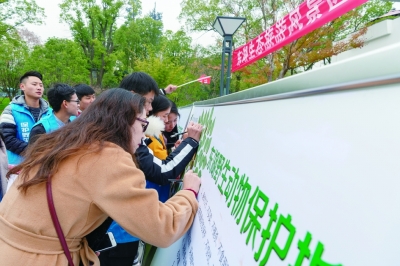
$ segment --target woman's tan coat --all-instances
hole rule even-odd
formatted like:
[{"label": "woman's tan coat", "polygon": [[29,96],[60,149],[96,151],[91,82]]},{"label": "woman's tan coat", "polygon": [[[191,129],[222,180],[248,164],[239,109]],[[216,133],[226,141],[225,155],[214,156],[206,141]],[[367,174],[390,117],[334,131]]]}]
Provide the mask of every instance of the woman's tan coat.
[{"label": "woman's tan coat", "polygon": [[[87,149],[81,151],[61,164],[52,178],[53,197],[58,217],[63,231],[73,256],[75,266],[79,265],[80,257],[86,266],[87,260],[94,261],[95,265],[100,265],[93,251],[89,250],[83,237],[96,228],[109,216],[113,219],[131,234],[153,245],[161,247],[167,247],[182,236],[192,224],[198,205],[193,193],[187,190],[180,191],[164,204],[159,202],[157,192],[152,189],[145,189],[145,179],[143,173],[134,164],[131,156],[118,146],[108,143],[101,152],[94,153]],[[48,208],[45,187],[45,183],[30,187],[26,194],[17,189],[18,179],[12,186],[0,204],[0,257],[2,266],[20,265],[29,266],[58,265],[69,265],[64,254],[52,222]]]}]

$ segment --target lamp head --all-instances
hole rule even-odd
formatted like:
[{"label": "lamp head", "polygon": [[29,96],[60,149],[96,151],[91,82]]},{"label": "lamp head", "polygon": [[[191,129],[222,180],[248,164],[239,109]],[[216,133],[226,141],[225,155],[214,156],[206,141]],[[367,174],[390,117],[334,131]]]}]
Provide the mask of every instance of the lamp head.
[{"label": "lamp head", "polygon": [[217,16],[213,24],[213,28],[223,37],[229,35],[233,35],[246,19],[247,18],[239,17],[238,17]]}]

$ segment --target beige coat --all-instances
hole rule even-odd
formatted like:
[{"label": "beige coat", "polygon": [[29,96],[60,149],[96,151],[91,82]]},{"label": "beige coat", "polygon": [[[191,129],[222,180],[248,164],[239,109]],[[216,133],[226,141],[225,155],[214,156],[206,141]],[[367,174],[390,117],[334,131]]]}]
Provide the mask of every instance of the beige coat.
[{"label": "beige coat", "polygon": [[[167,247],[177,240],[188,230],[192,223],[199,204],[191,191],[185,190],[179,192],[164,204],[159,202],[156,190],[150,189],[145,189],[145,179],[143,174],[134,164],[130,155],[122,150],[119,146],[109,143],[101,152],[91,153],[86,149],[81,151],[61,164],[58,171],[52,178],[53,195],[55,206],[60,223],[72,254],[75,266],[79,265],[80,257],[86,266],[87,260],[94,261],[95,265],[100,265],[93,251],[89,250],[83,237],[100,225],[109,215],[128,232],[150,244],[161,247]],[[44,183],[31,187],[25,195],[17,189],[18,179],[12,186],[0,204],[0,257],[2,266],[20,265],[29,266],[58,265],[68,266],[67,260],[57,237],[48,208]]]}]

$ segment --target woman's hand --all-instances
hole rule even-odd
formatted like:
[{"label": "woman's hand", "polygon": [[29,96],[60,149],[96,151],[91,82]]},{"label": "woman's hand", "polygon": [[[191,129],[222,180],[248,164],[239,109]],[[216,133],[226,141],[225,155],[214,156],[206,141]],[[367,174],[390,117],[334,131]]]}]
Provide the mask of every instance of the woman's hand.
[{"label": "woman's hand", "polygon": [[[191,137],[192,138],[198,142],[199,142],[203,128],[203,127],[201,124],[195,123],[191,121],[188,126],[186,132],[187,130],[187,137]],[[183,137],[184,140],[185,136],[185,134]]]},{"label": "woman's hand", "polygon": [[196,173],[195,173],[191,170],[189,170],[189,171],[185,173],[183,180],[183,189],[189,189],[194,190],[197,194],[198,192],[201,184],[201,180]]},{"label": "woman's hand", "polygon": [[175,149],[176,148],[182,143],[182,140],[177,140],[174,145]]}]

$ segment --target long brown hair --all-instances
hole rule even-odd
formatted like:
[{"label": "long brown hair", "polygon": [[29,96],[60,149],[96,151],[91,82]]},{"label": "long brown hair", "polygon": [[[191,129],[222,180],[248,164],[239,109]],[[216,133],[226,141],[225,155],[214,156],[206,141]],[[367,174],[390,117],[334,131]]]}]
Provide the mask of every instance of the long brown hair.
[{"label": "long brown hair", "polygon": [[[8,175],[17,173],[21,171],[20,178],[24,181],[18,188],[25,192],[31,186],[47,181],[48,177],[56,172],[58,167],[61,162],[81,149],[88,148],[91,144],[96,143],[100,144],[94,152],[100,151],[104,146],[104,142],[111,142],[121,147],[127,152],[134,156],[131,146],[132,133],[130,129],[139,114],[143,112],[145,100],[142,96],[133,93],[123,89],[118,88],[105,91],[74,121],[51,133],[41,135],[33,145],[29,145],[24,155],[25,159],[21,164],[11,169]],[[32,178],[28,180],[28,173],[35,168],[39,169]]]}]

